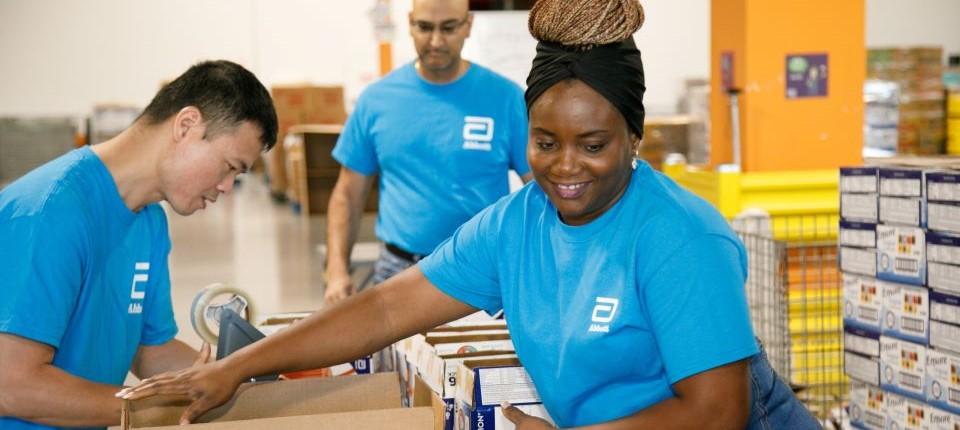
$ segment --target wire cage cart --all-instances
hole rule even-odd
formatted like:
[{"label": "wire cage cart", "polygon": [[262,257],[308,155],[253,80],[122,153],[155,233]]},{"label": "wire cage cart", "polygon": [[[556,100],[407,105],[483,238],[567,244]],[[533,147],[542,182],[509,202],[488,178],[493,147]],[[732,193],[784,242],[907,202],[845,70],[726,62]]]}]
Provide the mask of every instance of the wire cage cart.
[{"label": "wire cage cart", "polygon": [[838,217],[834,214],[801,214],[770,217],[764,213],[751,214],[747,212],[730,222],[740,236],[748,252],[747,298],[755,333],[764,345],[771,364],[781,377],[793,387],[798,396],[826,427],[838,428],[848,391],[848,382],[843,370],[842,305],[842,282],[837,263],[837,244]]}]

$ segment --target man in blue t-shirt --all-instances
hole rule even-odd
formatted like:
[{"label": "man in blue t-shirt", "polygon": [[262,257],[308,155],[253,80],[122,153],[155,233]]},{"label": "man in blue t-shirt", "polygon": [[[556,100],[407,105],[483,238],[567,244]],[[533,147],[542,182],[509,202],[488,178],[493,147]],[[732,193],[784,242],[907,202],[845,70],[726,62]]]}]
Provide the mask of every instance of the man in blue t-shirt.
[{"label": "man in blue t-shirt", "polygon": [[158,201],[166,201],[174,212],[187,216],[231,190],[236,175],[243,172],[276,141],[277,119],[269,94],[252,73],[229,61],[200,62],[162,89],[130,128],[104,144],[76,149],[28,173],[0,191],[0,428],[7,430],[58,427],[102,427],[119,424],[121,401],[114,396],[130,371],[141,378],[207,361],[209,346],[199,353],[179,340],[173,314],[167,258],[171,248],[166,216]]},{"label": "man in blue t-shirt", "polygon": [[472,18],[466,0],[415,0],[410,15],[410,31],[418,56],[417,60],[396,70],[368,88],[360,97],[344,128],[333,154],[342,167],[329,204],[327,237],[326,302],[333,303],[353,293],[354,287],[349,271],[349,260],[365,199],[375,175],[379,175],[379,212],[375,232],[384,245],[374,269],[372,284],[378,284],[411,265],[432,251],[458,227],[482,209],[509,192],[508,171],[512,169],[526,182],[531,178],[526,160],[527,129],[526,109],[522,91],[517,85],[490,70],[462,59],[460,53],[471,28]]}]

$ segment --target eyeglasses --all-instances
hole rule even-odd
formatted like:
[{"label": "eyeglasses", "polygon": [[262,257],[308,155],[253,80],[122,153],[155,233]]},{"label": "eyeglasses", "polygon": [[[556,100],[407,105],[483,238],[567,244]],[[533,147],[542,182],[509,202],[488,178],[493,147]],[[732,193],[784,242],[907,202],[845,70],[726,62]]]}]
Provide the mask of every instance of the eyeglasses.
[{"label": "eyeglasses", "polygon": [[435,30],[438,30],[442,36],[450,36],[456,33],[462,26],[466,24],[469,18],[469,15],[458,21],[447,21],[438,25],[432,22],[416,20],[411,20],[410,24],[417,34],[427,36],[432,35]]}]

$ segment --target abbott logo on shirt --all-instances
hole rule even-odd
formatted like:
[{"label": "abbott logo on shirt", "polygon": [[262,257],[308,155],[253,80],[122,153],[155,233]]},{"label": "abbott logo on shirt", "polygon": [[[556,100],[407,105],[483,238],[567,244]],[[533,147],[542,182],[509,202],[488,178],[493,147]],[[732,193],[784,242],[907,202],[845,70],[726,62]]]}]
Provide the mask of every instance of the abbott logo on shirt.
[{"label": "abbott logo on shirt", "polygon": [[[149,262],[137,262],[135,265],[135,270],[131,288],[131,302],[128,307],[128,314],[141,314],[143,310],[143,302],[146,293],[145,286],[149,279],[148,273],[150,266]],[[137,284],[141,284],[139,289]]]},{"label": "abbott logo on shirt", "polygon": [[592,323],[589,328],[588,332],[601,332],[605,333],[609,332],[609,324],[614,318],[618,307],[619,301],[618,299],[606,297],[597,297],[595,306],[592,313]]},{"label": "abbott logo on shirt", "polygon": [[464,117],[463,137],[464,141],[462,149],[473,150],[490,151],[492,148],[492,144],[494,128],[494,119],[489,117],[469,116]]}]

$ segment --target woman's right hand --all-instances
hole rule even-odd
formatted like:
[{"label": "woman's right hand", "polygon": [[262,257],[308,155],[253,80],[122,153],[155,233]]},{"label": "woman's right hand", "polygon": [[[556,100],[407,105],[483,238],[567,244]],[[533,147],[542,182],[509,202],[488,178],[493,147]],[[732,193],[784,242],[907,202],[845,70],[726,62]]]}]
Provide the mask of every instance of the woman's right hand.
[{"label": "woman's right hand", "polygon": [[138,385],[121,390],[115,396],[127,400],[135,400],[158,395],[167,395],[190,399],[191,403],[181,415],[180,424],[189,424],[206,412],[225,403],[231,398],[243,379],[232,373],[222,360],[206,364],[192,367],[178,371],[160,374],[141,381]]}]

